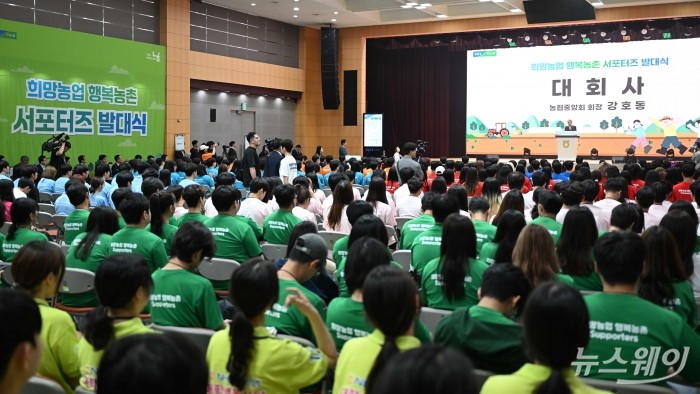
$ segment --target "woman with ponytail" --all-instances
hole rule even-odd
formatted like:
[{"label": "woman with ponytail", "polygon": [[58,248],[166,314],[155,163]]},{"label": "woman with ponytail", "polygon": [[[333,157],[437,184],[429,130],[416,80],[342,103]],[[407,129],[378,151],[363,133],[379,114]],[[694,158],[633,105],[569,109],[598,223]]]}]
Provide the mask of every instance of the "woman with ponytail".
[{"label": "woman with ponytail", "polygon": [[[206,357],[210,372],[209,392],[262,392],[284,394],[298,393],[300,389],[320,381],[324,377],[329,366],[334,363],[336,356],[335,346],[318,312],[300,291],[292,288],[284,303],[285,308],[296,308],[309,320],[319,348],[306,348],[297,343],[273,337],[264,325],[265,313],[277,302],[279,287],[275,264],[255,258],[246,262],[232,273],[229,297],[235,308],[232,320],[228,327],[214,334],[210,341]],[[283,313],[278,310],[271,313]]]},{"label": "woman with ponytail", "polygon": [[[112,235],[119,230],[119,223],[116,211],[108,207],[97,207],[90,212],[86,226],[86,231],[75,238],[66,255],[66,267],[83,269],[93,272],[97,272],[100,265],[111,254],[110,247]],[[63,305],[74,307],[90,307],[99,305],[94,291],[78,294],[61,294],[61,301]]]},{"label": "woman with ponytail", "polygon": [[470,219],[457,213],[448,216],[444,222],[440,250],[440,257],[432,260],[424,267],[422,276],[421,297],[424,305],[434,308],[454,310],[459,307],[476,305],[479,301],[477,291],[481,284],[483,273],[489,266],[485,263],[476,259],[476,231]]},{"label": "woman with ponytail", "polygon": [[535,363],[527,363],[512,375],[491,376],[485,383],[481,390],[481,394],[516,392],[520,393],[557,394],[585,393],[589,394],[608,393],[588,386],[579,379],[571,368],[571,363],[577,359],[578,349],[586,347],[590,339],[588,310],[579,291],[568,285],[558,282],[550,281],[542,284],[530,295],[525,305],[523,318],[525,347],[529,357]]},{"label": "woman with ponytail", "polygon": [[104,182],[103,178],[93,177],[91,181],[89,190],[90,194],[90,207],[110,207],[107,199],[103,196]]},{"label": "woman with ponytail", "polygon": [[392,356],[400,352],[420,346],[420,341],[412,335],[420,309],[418,290],[415,283],[408,273],[396,267],[384,265],[373,268],[365,280],[363,288],[363,301],[365,313],[370,323],[376,328],[369,336],[352,339],[346,342],[340,355],[335,373],[333,394],[348,392],[361,394],[370,389],[376,376],[382,371]]},{"label": "woman with ponytail", "polygon": [[301,184],[297,183],[295,185],[296,193],[295,202],[295,206],[292,210],[292,213],[297,217],[303,220],[316,224],[317,220],[315,214],[309,211],[309,209],[312,198],[310,191]]},{"label": "woman with ponytail", "polygon": [[138,316],[147,304],[153,283],[149,269],[143,257],[135,254],[118,254],[108,258],[100,265],[95,277],[95,286],[101,305],[86,317],[84,335],[76,348],[81,370],[80,387],[92,391],[96,389],[97,368],[104,352],[113,342],[125,336],[149,333],[153,332],[150,328],[146,327]]},{"label": "woman with ponytail", "polygon": [[2,245],[2,254],[4,257],[4,261],[8,263],[12,262],[15,255],[20,249],[24,245],[32,241],[48,241],[48,237],[44,234],[31,230],[37,221],[39,208],[37,203],[33,200],[28,198],[21,198],[14,201],[10,208],[10,219],[11,225],[7,235]]},{"label": "woman with ponytail", "polygon": [[172,217],[175,211],[175,197],[172,192],[159,191],[150,196],[150,205],[151,219],[150,223],[145,229],[160,237],[163,241],[167,255],[169,256],[174,236],[179,228],[169,223]]},{"label": "woman with ponytail", "polygon": [[510,209],[503,212],[498,223],[496,232],[493,241],[484,243],[479,254],[479,259],[489,265],[500,263],[512,263],[512,253],[521,230],[526,226],[526,221],[523,213],[516,210]]}]

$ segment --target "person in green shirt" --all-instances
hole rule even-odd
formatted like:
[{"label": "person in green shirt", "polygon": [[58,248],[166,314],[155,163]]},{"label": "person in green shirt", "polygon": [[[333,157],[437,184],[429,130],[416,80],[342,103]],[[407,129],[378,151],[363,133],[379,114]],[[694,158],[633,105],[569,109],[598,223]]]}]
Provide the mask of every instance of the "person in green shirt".
[{"label": "person in green shirt", "polygon": [[0,354],[2,354],[2,362],[0,362],[0,392],[8,394],[19,394],[25,384],[38,370],[41,358],[42,348],[40,341],[40,336],[42,325],[42,321],[39,308],[32,298],[23,292],[12,289],[0,289],[0,316],[3,316],[3,324],[0,324],[0,336],[2,340],[0,347]]},{"label": "person in green shirt", "polygon": [[574,281],[570,276],[560,273],[560,269],[558,260],[551,235],[547,229],[543,226],[530,224],[524,227],[519,236],[513,251],[513,264],[523,270],[533,286],[537,286],[546,281],[561,281],[574,287]]},{"label": "person in green shirt", "polygon": [[280,208],[265,218],[263,226],[263,239],[267,242],[272,244],[285,245],[288,243],[291,232],[295,225],[303,221],[291,212],[295,205],[296,189],[293,185],[287,184],[276,187],[274,191],[275,199]]},{"label": "person in green shirt", "polygon": [[[346,212],[349,223],[353,226],[360,217],[364,215],[373,215],[373,208],[369,203],[363,200],[355,200],[349,204]],[[348,244],[350,235],[347,235],[337,240],[333,246],[333,260],[338,266],[343,258],[347,257],[349,248]]]},{"label": "person in green shirt", "polygon": [[88,220],[90,203],[89,192],[82,183],[78,182],[72,184],[68,183],[66,188],[66,192],[71,204],[76,208],[65,218],[64,229],[64,237],[65,243],[71,245],[76,236],[84,232]]},{"label": "person in green shirt", "polygon": [[435,196],[432,202],[432,210],[435,221],[435,225],[417,236],[414,240],[411,246],[411,268],[421,276],[423,269],[428,262],[440,256],[440,248],[442,237],[442,225],[444,221],[450,214],[459,212],[458,206],[455,200],[445,194]]},{"label": "person in green shirt", "polygon": [[480,254],[483,247],[487,242],[493,242],[497,230],[496,226],[489,223],[489,214],[490,206],[487,198],[476,196],[470,199],[469,206],[469,213],[477,235],[477,254],[481,260]]},{"label": "person in green shirt", "polygon": [[529,393],[540,392],[584,394],[608,393],[588,386],[576,376],[572,368],[582,347],[589,343],[589,320],[586,306],[579,292],[571,286],[557,282],[548,282],[539,286],[530,296],[526,304],[523,317],[524,327],[524,341],[534,363],[527,363],[511,375],[497,375],[488,377],[481,390],[481,394],[520,392]]},{"label": "person in green shirt", "polygon": [[538,205],[537,203],[538,217],[529,223],[542,226],[547,229],[556,245],[561,235],[562,228],[562,224],[556,221],[556,216],[563,205],[563,200],[559,194],[550,190],[542,190],[539,194]]},{"label": "person in green shirt", "polygon": [[[645,245],[639,235],[631,232],[609,232],[598,239],[594,248],[595,263],[603,284],[603,292],[584,297],[591,323],[585,326],[590,328],[591,340],[580,355],[581,361],[577,367],[580,376],[610,380],[623,379],[630,383],[639,382],[660,384],[668,378],[669,366],[678,373],[688,385],[700,382],[700,338],[686,322],[677,313],[652,303],[637,296],[637,283],[644,269]],[[646,370],[630,367],[642,358],[650,364],[641,364]],[[656,353],[653,359],[638,356],[643,353],[649,356],[651,351]]]},{"label": "person in green shirt", "polygon": [[[110,248],[112,235],[119,231],[118,217],[113,209],[106,207],[96,207],[89,214],[86,231],[75,238],[66,254],[66,267],[75,268],[96,272],[103,261],[110,256]],[[72,307],[90,307],[98,305],[97,297],[93,290],[85,293],[77,294],[62,293],[60,300],[61,304]]]},{"label": "person in green shirt", "polygon": [[416,284],[408,273],[396,267],[383,265],[375,268],[368,274],[363,287],[363,302],[366,315],[368,319],[376,329],[367,336],[348,340],[340,354],[335,372],[333,393],[351,392],[361,394],[371,390],[373,381],[386,365],[391,357],[400,352],[420,346],[420,341],[414,337],[414,329],[420,307]]},{"label": "person in green shirt", "polygon": [[[41,315],[42,325],[40,338],[43,348],[38,374],[59,383],[66,393],[72,394],[80,376],[78,359],[74,349],[78,343],[78,334],[76,330],[74,321],[68,313],[51,307],[46,300],[55,297],[65,271],[65,256],[59,247],[51,243],[40,241],[31,241],[22,247],[15,256],[11,268],[16,287],[28,293],[35,301],[38,306]],[[13,205],[21,201],[26,199],[18,199]]]},{"label": "person in green shirt", "polygon": [[472,360],[475,368],[500,373],[513,373],[528,361],[522,345],[522,327],[512,319],[525,303],[530,292],[530,284],[522,271],[510,263],[492,265],[484,272],[479,294],[479,304],[469,307],[459,308],[441,320],[435,334],[435,342],[460,350]]},{"label": "person in green shirt", "polygon": [[209,219],[204,215],[202,214],[202,210],[204,202],[205,193],[203,188],[197,184],[196,184],[186,186],[183,192],[183,198],[188,207],[188,212],[181,216],[177,221],[177,226],[180,227],[184,223],[191,221],[196,221],[202,223]]},{"label": "person in green shirt", "polygon": [[602,285],[599,275],[595,272],[592,249],[598,237],[596,221],[592,212],[587,208],[579,206],[573,206],[567,213],[564,220],[560,239],[556,245],[556,250],[563,273],[571,276],[577,289],[587,291],[602,291]]},{"label": "person in green shirt", "polygon": [[281,303],[289,308],[294,307],[308,320],[318,347],[306,348],[298,343],[273,337],[265,326],[265,310],[278,301],[279,291],[276,268],[270,261],[256,260],[243,265],[234,272],[231,279],[230,298],[235,310],[231,324],[211,338],[206,356],[209,371],[209,392],[261,392],[285,394],[297,394],[300,389],[318,382],[324,377],[329,366],[333,366],[337,357],[336,348],[319,312],[299,289],[290,287]]},{"label": "person in green shirt", "polygon": [[[370,237],[380,242],[384,247],[387,253],[391,253],[388,247],[388,237],[384,223],[376,216],[369,214],[360,217],[355,223],[350,233],[348,241],[348,247],[351,248],[355,242],[363,237]],[[348,257],[344,257],[336,264],[336,276],[338,283],[340,297],[350,297],[352,293],[348,289],[345,279],[345,268]]]},{"label": "person in green shirt", "polygon": [[127,226],[113,235],[110,245],[110,253],[135,253],[143,256],[146,260],[152,272],[164,266],[168,259],[163,242],[161,238],[145,229],[150,220],[150,206],[148,201],[145,196],[139,193],[130,192],[123,199],[120,204],[120,210]]},{"label": "person in green shirt", "polygon": [[[511,209],[505,211],[501,216],[498,225],[497,230],[492,242],[486,242],[483,246],[479,254],[478,259],[489,265],[500,263],[512,263],[512,252],[518,237],[521,231],[526,225],[524,214],[516,210]],[[476,229],[476,221],[472,220],[472,221]]]},{"label": "person in green shirt", "polygon": [[478,301],[477,291],[480,286],[483,273],[489,266],[485,263],[476,259],[476,236],[474,228],[470,219],[457,213],[448,216],[444,223],[439,257],[428,262],[424,268],[421,277],[421,297],[423,305],[433,308],[453,310],[459,307],[476,305]]},{"label": "person in green shirt", "polygon": [[27,198],[21,198],[14,201],[11,208],[11,214],[12,224],[2,244],[2,252],[5,262],[11,263],[15,256],[23,246],[32,241],[41,241],[48,242],[48,237],[44,234],[31,230],[31,227],[36,224],[38,213],[38,205],[34,200]]},{"label": "person in green shirt", "polygon": [[[262,250],[250,227],[243,222],[235,219],[240,206],[241,195],[239,190],[229,186],[218,186],[212,195],[212,201],[219,214],[203,223],[213,234],[216,245],[215,257],[234,260],[240,263],[246,262],[251,258],[262,255]],[[211,280],[216,290],[228,290],[230,280],[220,281]]]},{"label": "person in green shirt", "polygon": [[154,324],[166,326],[208,328],[214,330],[218,330],[224,327],[223,320],[212,284],[206,279],[194,272],[204,258],[214,257],[216,246],[213,235],[210,230],[200,223],[194,221],[183,224],[176,234],[171,250],[171,258],[165,266],[152,274],[154,284],[152,293],[150,297],[150,310]]},{"label": "person in green shirt", "polygon": [[172,242],[178,227],[170,224],[170,220],[173,216],[175,208],[175,197],[173,193],[165,191],[157,191],[151,195],[149,200],[150,206],[151,218],[150,223],[146,226],[146,230],[161,238],[167,255],[169,255],[171,250]]},{"label": "person in green shirt", "polygon": [[118,207],[115,209],[117,213],[120,229],[124,229],[127,225],[123,217],[119,207],[121,203],[128,193],[132,193],[130,188],[125,187],[121,187],[117,189],[112,193],[112,200],[114,204]]},{"label": "person in green shirt", "polygon": [[309,319],[296,307],[292,305],[286,305],[284,301],[289,293],[298,289],[308,300],[324,320],[326,315],[326,305],[320,297],[301,285],[319,273],[325,273],[325,266],[328,250],[322,237],[313,233],[308,233],[298,237],[288,256],[287,260],[277,273],[279,285],[279,298],[265,314],[265,326],[274,327],[279,333],[301,337],[313,342],[316,340]]},{"label": "person in green shirt", "polygon": [[80,386],[86,390],[95,391],[98,367],[104,351],[115,341],[130,335],[153,333],[152,329],[145,326],[138,315],[148,303],[150,293],[153,283],[148,267],[143,257],[133,254],[121,254],[108,257],[100,266],[95,277],[95,288],[100,300],[100,306],[92,312],[87,315],[85,322],[84,335],[79,342],[76,350],[80,366]]},{"label": "person in green shirt", "polygon": [[[384,244],[370,236],[363,236],[354,242],[350,252],[345,261],[346,284],[350,297],[338,297],[332,300],[328,306],[326,317],[326,324],[330,331],[337,348],[341,350],[344,344],[350,339],[369,335],[374,329],[366,319],[364,314],[362,288],[365,278],[374,267],[391,264],[391,255]],[[430,343],[432,339],[429,330],[419,321],[416,327],[416,337],[423,343]]]},{"label": "person in green shirt", "polygon": [[416,236],[435,225],[435,220],[432,214],[432,201],[437,194],[430,192],[424,194],[421,200],[421,208],[423,214],[406,222],[400,230],[400,239],[396,250],[405,250],[410,248]]}]

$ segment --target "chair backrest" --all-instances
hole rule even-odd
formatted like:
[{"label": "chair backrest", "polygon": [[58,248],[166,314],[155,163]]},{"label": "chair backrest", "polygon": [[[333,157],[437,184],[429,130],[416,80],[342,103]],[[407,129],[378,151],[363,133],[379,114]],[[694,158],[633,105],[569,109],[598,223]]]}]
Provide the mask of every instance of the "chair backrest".
[{"label": "chair backrest", "polygon": [[406,271],[409,271],[411,266],[411,250],[397,250],[392,253],[392,257],[394,261],[398,262]]},{"label": "chair backrest", "polygon": [[54,201],[54,202],[65,193],[52,193],[51,196],[52,201]]},{"label": "chair backrest", "polygon": [[385,225],[385,226],[387,233],[388,239],[391,240],[396,234],[396,228],[390,225]]},{"label": "chair backrest", "polygon": [[308,347],[315,348],[316,346],[310,341],[304,338],[296,336],[287,335],[281,334],[277,334],[276,337],[280,339],[285,339],[298,343],[303,346]]},{"label": "chair backrest", "polygon": [[264,257],[269,260],[275,261],[286,258],[287,245],[279,244],[265,243],[261,245]]},{"label": "chair backrest", "polygon": [[11,264],[7,264],[7,266],[3,268],[0,272],[0,274],[5,282],[9,285],[12,286],[14,283],[14,279],[12,275],[11,268]]},{"label": "chair backrest", "polygon": [[213,257],[211,260],[207,259],[202,260],[202,261],[198,268],[201,275],[210,280],[230,280],[232,274],[234,270],[240,267],[240,263],[234,260]]},{"label": "chair backrest", "polygon": [[65,222],[67,215],[54,215],[53,218],[53,222],[55,226],[59,228],[59,230],[63,231],[64,230]]},{"label": "chair backrest", "polygon": [[75,390],[75,394],[96,394],[94,393],[96,392],[87,390],[80,386],[77,386]]},{"label": "chair backrest", "polygon": [[335,243],[336,242],[341,238],[348,235],[344,233],[332,231],[319,231],[319,235],[324,239],[329,250],[332,250]]},{"label": "chair backrest", "polygon": [[166,326],[154,325],[150,326],[155,330],[161,332],[177,333],[185,337],[192,342],[195,346],[201,350],[203,354],[207,354],[207,349],[211,338],[215,332],[211,330],[203,328],[181,327]]},{"label": "chair backrest", "polygon": [[4,222],[0,228],[0,233],[7,235],[12,224],[11,222]]},{"label": "chair backrest", "polygon": [[363,196],[365,192],[365,188],[361,185],[357,185],[353,184],[353,188],[358,190],[360,194],[360,196]]},{"label": "chair backrest", "polygon": [[324,187],[323,186],[322,190],[326,196],[327,197],[331,195],[332,194],[332,190],[330,188]]},{"label": "chair backrest", "polygon": [[453,312],[450,310],[444,310],[426,307],[421,307],[420,321],[428,328],[432,334],[434,334],[441,319]]},{"label": "chair backrest", "polygon": [[68,294],[80,294],[92,291],[94,290],[95,273],[87,270],[74,268],[66,268],[61,284],[59,288],[59,293]]},{"label": "chair backrest", "polygon": [[65,244],[60,245],[61,250],[63,251],[66,256],[71,245],[69,244]]},{"label": "chair backrest", "polygon": [[476,379],[477,387],[478,391],[481,391],[481,389],[486,380],[491,376],[495,374],[494,373],[490,371],[482,370],[478,369],[474,369],[474,375]]},{"label": "chair backrest", "polygon": [[646,393],[663,394],[672,394],[677,392],[666,387],[650,385],[626,384],[617,384],[615,381],[607,380],[583,378],[583,382],[588,385],[601,390],[605,390],[619,394],[642,394]]},{"label": "chair backrest", "polygon": [[62,387],[56,382],[52,380],[44,378],[33,376],[29,380],[21,390],[20,394],[66,394]]},{"label": "chair backrest", "polygon": [[55,214],[55,206],[49,203],[44,203],[42,202],[38,204],[39,206],[39,211],[48,213],[52,215]]},{"label": "chair backrest", "polygon": [[53,200],[52,195],[49,193],[45,192],[41,192],[39,193],[40,203],[51,203]]},{"label": "chair backrest", "polygon": [[397,224],[396,228],[400,231],[401,231],[405,223],[410,220],[415,219],[412,217],[396,217],[395,219],[397,223]]},{"label": "chair backrest", "polygon": [[44,228],[53,221],[53,214],[49,213],[45,211],[40,211],[38,212],[37,221],[37,227]]}]

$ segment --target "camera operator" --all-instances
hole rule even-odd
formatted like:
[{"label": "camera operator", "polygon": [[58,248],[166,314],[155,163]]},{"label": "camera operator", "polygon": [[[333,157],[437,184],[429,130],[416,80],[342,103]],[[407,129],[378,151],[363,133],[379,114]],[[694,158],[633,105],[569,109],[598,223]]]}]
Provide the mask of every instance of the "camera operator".
[{"label": "camera operator", "polygon": [[236,161],[237,159],[236,141],[230,141],[228,145],[223,145],[223,155],[232,163]]},{"label": "camera operator", "polygon": [[50,165],[56,167],[54,168],[59,168],[64,165],[68,164],[68,159],[66,154],[71,147],[70,142],[66,140],[67,138],[59,141],[51,151]]},{"label": "camera operator", "polygon": [[[402,152],[403,156],[396,164],[397,172],[400,172],[401,168],[413,168],[415,176],[422,180],[424,175],[420,165],[416,160],[418,146],[413,142],[408,142],[403,145]],[[408,180],[402,180],[399,175],[399,184],[403,184],[403,182]]]},{"label": "camera operator", "polygon": [[269,153],[265,163],[265,168],[264,173],[265,177],[279,177],[279,170],[281,161],[284,157],[281,151],[281,142],[277,137],[272,139],[266,139],[265,141],[269,148]]}]

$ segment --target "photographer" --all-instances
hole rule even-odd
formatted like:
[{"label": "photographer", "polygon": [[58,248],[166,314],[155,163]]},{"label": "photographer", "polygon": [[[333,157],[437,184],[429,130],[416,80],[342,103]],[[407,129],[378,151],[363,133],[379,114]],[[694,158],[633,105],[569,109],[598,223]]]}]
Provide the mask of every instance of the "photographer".
[{"label": "photographer", "polygon": [[281,161],[284,157],[281,151],[281,142],[277,137],[272,139],[266,139],[265,141],[270,151],[266,160],[265,165],[264,175],[267,177],[279,177],[279,170]]},{"label": "photographer", "polygon": [[[404,144],[402,151],[403,156],[396,164],[397,170],[400,174],[401,168],[413,168],[415,176],[422,180],[423,178],[423,172],[419,163],[415,160],[417,156],[417,152],[418,146],[412,142],[408,142]],[[399,184],[403,184],[404,180],[402,180],[399,174]]]},{"label": "photographer", "polygon": [[237,159],[236,142],[234,141],[230,141],[228,145],[224,145],[223,148],[223,153],[226,158],[232,163],[236,161]]},{"label": "photographer", "polygon": [[61,135],[55,138],[50,142],[54,145],[49,149],[43,149],[46,150],[50,150],[51,152],[50,165],[56,167],[54,168],[59,168],[64,165],[68,164],[68,159],[66,156],[66,154],[71,147],[69,140],[68,142],[69,136]]}]

